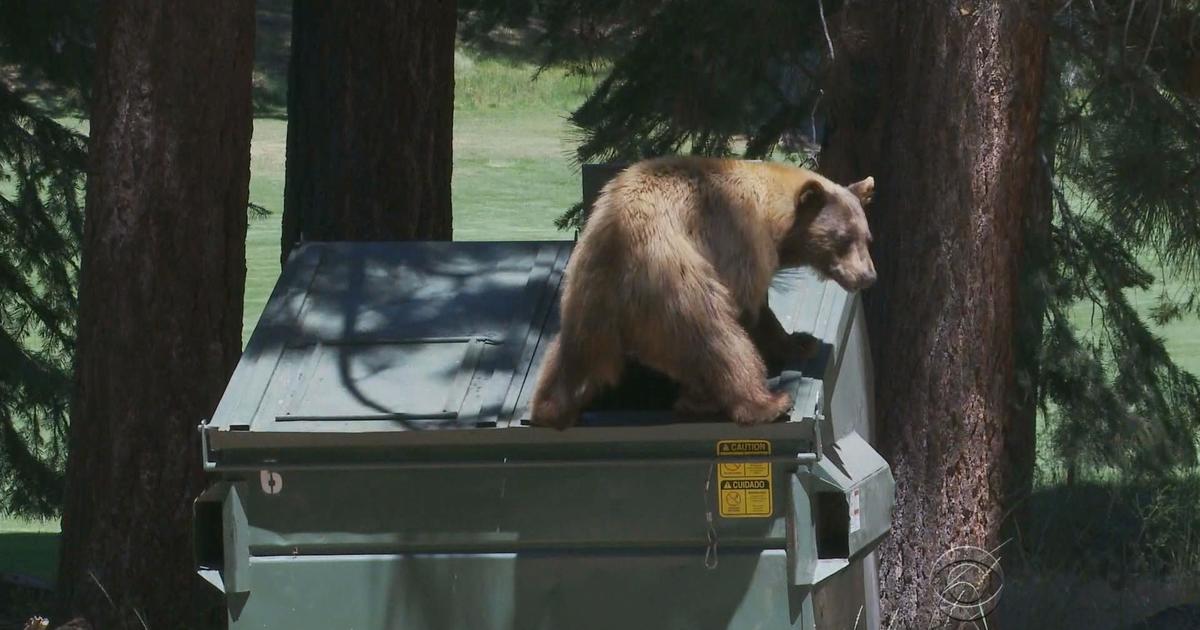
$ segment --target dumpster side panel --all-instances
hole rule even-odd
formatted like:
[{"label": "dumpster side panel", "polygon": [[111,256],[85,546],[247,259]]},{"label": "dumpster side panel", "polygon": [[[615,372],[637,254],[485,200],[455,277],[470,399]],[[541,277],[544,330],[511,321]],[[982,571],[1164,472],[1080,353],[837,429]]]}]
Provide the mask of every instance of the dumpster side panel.
[{"label": "dumpster side panel", "polygon": [[322,630],[363,628],[398,630],[577,630],[621,628],[625,630],[748,630],[754,628],[811,628],[811,621],[801,618],[802,605],[786,585],[784,552],[723,553],[716,569],[705,569],[702,557],[693,553],[627,552],[548,554],[385,555],[254,559],[251,564],[254,590],[239,609],[231,611],[230,630],[277,628]]},{"label": "dumpster side panel", "polygon": [[[619,545],[690,545],[702,549],[706,539],[706,513],[718,511],[718,489],[710,465],[701,463],[675,466],[635,465],[610,465],[534,468],[438,468],[413,470],[287,471],[278,474],[282,490],[255,482],[245,498],[250,525],[249,546],[255,554],[439,551],[513,551],[526,548],[575,546],[600,547]],[[723,543],[782,548],[785,536],[784,509],[777,509],[770,518],[717,519],[715,528]],[[794,466],[775,464],[774,505],[788,505],[784,481]]]}]

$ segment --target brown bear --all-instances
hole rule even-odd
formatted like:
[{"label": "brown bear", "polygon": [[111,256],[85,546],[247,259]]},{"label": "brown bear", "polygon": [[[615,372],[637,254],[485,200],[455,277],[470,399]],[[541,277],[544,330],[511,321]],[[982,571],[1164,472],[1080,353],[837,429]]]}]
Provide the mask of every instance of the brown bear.
[{"label": "brown bear", "polygon": [[872,177],[844,188],[811,171],[783,164],[693,157],[665,157],[638,162],[620,173],[603,187],[568,264],[561,295],[561,332],[547,349],[532,405],[532,424],[563,429],[574,424],[583,409],[599,391],[618,382],[626,359],[633,359],[680,382],[683,394],[676,406],[679,411],[721,410],[742,426],[771,422],[793,405],[788,395],[767,390],[765,363],[756,346],[786,355],[815,352],[817,344],[809,335],[788,336],[766,305],[768,286],[779,268],[809,266],[853,292],[872,285],[876,275],[868,249],[871,237],[863,208],[874,194]]}]

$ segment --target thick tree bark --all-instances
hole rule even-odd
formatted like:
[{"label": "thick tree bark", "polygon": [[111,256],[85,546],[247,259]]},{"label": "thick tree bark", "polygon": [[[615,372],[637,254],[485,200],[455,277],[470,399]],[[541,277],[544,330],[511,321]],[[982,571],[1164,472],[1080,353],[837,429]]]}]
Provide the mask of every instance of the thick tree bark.
[{"label": "thick tree bark", "polygon": [[288,111],[289,117],[282,244],[283,259],[300,240],[372,240],[451,239],[451,152],[453,105],[453,63],[456,17],[454,0],[354,0],[346,2],[294,1]]},{"label": "thick tree bark", "polygon": [[251,78],[255,4],[250,0],[206,0],[202,2],[160,2],[156,0],[108,0],[101,5],[82,262],[78,340],[59,584],[67,612],[83,615],[100,629],[203,627],[201,599],[191,557],[191,508],[203,482],[196,426],[212,412],[240,353],[251,126]]},{"label": "thick tree bark", "polygon": [[[878,188],[870,214],[879,282],[866,296],[876,371],[879,442],[898,481],[892,534],[880,549],[884,628],[956,627],[937,595],[951,576],[944,553],[961,544],[995,551],[1011,497],[1014,471],[1024,464],[1029,417],[1019,414],[1016,372],[1019,284],[1023,255],[1023,222],[1040,187],[1034,182],[1038,121],[1047,44],[1045,0],[942,2],[853,0],[845,5],[836,26],[837,80],[847,87],[830,99],[831,127],[822,168],[841,182],[874,174]],[[969,599],[961,590],[946,595]]]}]

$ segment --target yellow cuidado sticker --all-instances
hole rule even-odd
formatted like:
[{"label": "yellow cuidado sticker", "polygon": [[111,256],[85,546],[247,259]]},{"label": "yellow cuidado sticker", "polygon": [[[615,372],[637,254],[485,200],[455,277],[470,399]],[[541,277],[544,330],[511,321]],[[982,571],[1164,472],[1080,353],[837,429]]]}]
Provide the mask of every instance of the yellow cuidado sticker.
[{"label": "yellow cuidado sticker", "polygon": [[[720,516],[727,518],[764,518],[773,515],[772,471],[770,462],[739,461],[731,463],[718,463],[718,498]],[[765,440],[722,440],[717,443],[717,457],[737,457],[742,458],[771,455],[771,443]]]}]

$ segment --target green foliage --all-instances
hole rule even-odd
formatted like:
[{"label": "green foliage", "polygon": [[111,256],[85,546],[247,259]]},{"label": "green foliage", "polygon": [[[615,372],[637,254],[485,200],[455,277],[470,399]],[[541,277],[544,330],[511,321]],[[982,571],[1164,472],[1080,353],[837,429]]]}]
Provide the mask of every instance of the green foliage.
[{"label": "green foliage", "polygon": [[1072,156],[1060,173],[1078,184],[1097,204],[1097,209],[1122,243],[1154,253],[1170,270],[1195,277],[1200,270],[1200,142],[1200,14],[1200,3],[1166,1],[1111,9],[1106,13],[1082,9],[1064,13],[1057,22],[1057,53],[1067,61],[1061,79],[1062,106],[1070,114],[1057,123],[1063,135],[1062,154]]},{"label": "green foliage", "polygon": [[[600,161],[630,161],[649,156],[686,152],[699,155],[740,155],[757,159],[769,155],[781,142],[800,159],[808,157],[815,144],[817,121],[813,114],[821,98],[819,80],[827,44],[821,12],[836,9],[839,3],[773,1],[748,3],[725,0],[684,0],[651,2],[550,0],[540,2],[476,0],[466,3],[463,36],[469,42],[492,41],[485,36],[504,26],[534,21],[542,31],[535,44],[542,52],[543,69],[564,66],[579,74],[598,73],[602,76],[585,102],[569,118],[578,133],[575,161],[581,163]],[[577,204],[555,223],[562,229],[578,227],[582,208]]]},{"label": "green foliage", "polygon": [[[1196,432],[1200,425],[1200,381],[1177,365],[1159,339],[1131,304],[1130,294],[1149,289],[1156,280],[1138,255],[1156,260],[1162,276],[1184,280],[1189,288],[1182,297],[1163,294],[1151,317],[1159,324],[1195,313],[1200,275],[1200,105],[1193,95],[1200,94],[1200,86],[1186,83],[1180,70],[1200,66],[1200,33],[1186,34],[1200,22],[1200,3],[1163,1],[1112,5],[1087,3],[1060,11],[1054,23],[1053,55],[1057,70],[1051,74],[1044,139],[1048,137],[1055,178],[1051,265],[1046,271],[1045,343],[1040,356],[1042,405],[1053,419],[1051,437],[1056,452],[1066,465],[1119,466],[1129,472],[1164,471],[1196,463]],[[1070,324],[1069,311],[1080,302],[1093,306],[1096,321],[1090,330],[1078,330]]]},{"label": "green foliage", "polygon": [[459,35],[462,42],[481,48],[490,55],[513,57],[526,61],[538,59],[546,66],[560,65],[585,66],[590,62],[611,57],[624,48],[637,34],[646,17],[658,11],[666,3],[660,0],[645,1],[635,0],[459,0],[456,5],[459,13]]},{"label": "green foliage", "polygon": [[286,116],[288,69],[290,59],[291,29],[291,0],[256,0],[255,56],[252,82],[252,96],[255,113],[260,116]]},{"label": "green foliage", "polygon": [[[823,122],[821,80],[830,44],[825,20],[841,8],[840,0],[805,3],[778,1],[747,3],[734,1],[682,0],[459,0],[461,42],[490,56],[540,62],[539,78],[565,67],[568,76],[578,76],[594,89],[569,118],[576,131],[575,162],[630,161],[649,156],[681,152],[763,158],[780,149],[790,161],[807,162],[813,160]],[[554,222],[559,229],[578,228],[582,207],[578,203]],[[456,99],[465,92],[456,86]]]},{"label": "green foliage", "polygon": [[[1158,472],[1196,463],[1195,432],[1200,423],[1200,385],[1195,377],[1177,366],[1162,343],[1132,307],[1126,292],[1131,289],[1147,289],[1154,280],[1130,253],[1128,245],[1118,240],[1106,224],[1094,218],[1076,215],[1061,193],[1057,198],[1058,219],[1052,229],[1053,266],[1049,269],[1043,343],[1039,357],[1041,401],[1046,414],[1054,420],[1051,441],[1061,460],[1069,465],[1118,466],[1135,473]],[[1072,323],[1070,309],[1081,300],[1094,304],[1097,321],[1089,330],[1078,330]]]},{"label": "green foliage", "polygon": [[[543,33],[535,42],[542,49],[544,68],[562,64],[577,72],[603,71],[603,79],[570,119],[580,132],[577,161],[624,160],[687,150],[696,154],[729,155],[743,142],[749,158],[767,155],[785,132],[802,131],[820,95],[817,83],[826,45],[821,19],[822,4],[779,1],[748,3],[732,1],[686,0],[652,2],[547,0],[541,2],[477,0],[466,4],[464,39],[469,42],[486,39],[480,33],[499,24],[517,24],[532,17]],[[838,3],[830,1],[827,8],[835,9]]]},{"label": "green foliage", "polygon": [[745,157],[762,157],[776,144],[784,131],[798,127],[807,116],[819,94],[814,78],[820,61],[818,42],[822,40],[815,3],[779,2],[748,3],[744,2],[666,2],[660,10],[650,15],[639,35],[622,55],[613,61],[612,69],[593,94],[572,116],[572,122],[582,131],[577,157],[580,161],[621,160],[686,151],[706,155],[731,155],[735,139],[746,139]]},{"label": "green foliage", "polygon": [[27,100],[36,100],[56,108],[78,109],[83,105],[90,80],[92,58],[94,54],[94,27],[95,0],[0,0],[0,70],[6,70],[10,90],[21,92]]},{"label": "green foliage", "polygon": [[82,228],[81,196],[86,156],[84,137],[54,120],[48,111],[34,103],[47,101],[46,94],[56,95],[55,102],[63,104],[83,93],[78,87],[87,79],[88,37],[85,3],[0,0],[0,60],[22,70],[12,81],[0,81],[0,512],[45,516],[56,512],[60,500],[70,388],[70,361],[75,321],[77,260]]},{"label": "green foliage", "polygon": [[78,246],[82,229],[81,192],[86,153],[83,138],[23,101],[20,96],[0,86],[0,205],[0,393],[0,506],[1,511],[45,515],[56,509],[65,454],[65,436],[70,390],[69,367],[73,339]]}]

